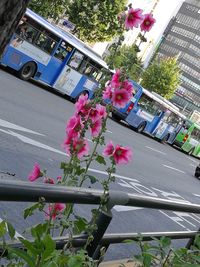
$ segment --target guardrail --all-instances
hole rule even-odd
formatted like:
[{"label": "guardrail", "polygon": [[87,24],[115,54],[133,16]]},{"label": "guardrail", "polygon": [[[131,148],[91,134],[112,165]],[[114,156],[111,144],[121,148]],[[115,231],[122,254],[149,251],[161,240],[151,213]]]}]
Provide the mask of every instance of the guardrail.
[{"label": "guardrail", "polygon": [[[142,235],[144,240],[148,241],[155,237],[159,238],[163,236],[169,237],[172,239],[190,239],[186,247],[190,247],[193,242],[194,237],[199,231],[164,232],[140,233],[140,236],[136,233],[110,234],[105,234],[106,231],[112,219],[112,209],[115,205],[119,205],[139,207],[177,211],[196,213],[200,213],[200,205],[183,202],[167,200],[164,199],[137,195],[119,191],[114,191],[110,190],[108,196],[107,211],[101,212],[97,220],[97,230],[93,232],[94,239],[87,248],[88,255],[94,259],[98,259],[100,255],[100,250],[103,245],[107,249],[110,244],[120,243],[127,239],[137,240]],[[48,203],[58,203],[90,204],[93,205],[100,204],[103,193],[103,190],[98,190],[85,188],[69,187],[54,185],[16,181],[17,180],[11,181],[0,180],[0,201],[29,202],[37,202],[42,197]],[[85,243],[87,238],[87,234],[76,236],[75,235],[72,242],[74,247],[82,247]],[[55,239],[58,250],[64,246],[68,240],[68,236]],[[22,247],[22,245],[17,241],[9,244],[15,247]]]}]

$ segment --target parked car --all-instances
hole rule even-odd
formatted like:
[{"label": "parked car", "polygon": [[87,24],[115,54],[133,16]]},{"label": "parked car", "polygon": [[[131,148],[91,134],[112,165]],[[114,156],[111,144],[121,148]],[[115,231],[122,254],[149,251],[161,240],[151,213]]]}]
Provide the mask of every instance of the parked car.
[{"label": "parked car", "polygon": [[195,172],[195,174],[194,174],[196,178],[200,178],[200,164],[196,167]]}]

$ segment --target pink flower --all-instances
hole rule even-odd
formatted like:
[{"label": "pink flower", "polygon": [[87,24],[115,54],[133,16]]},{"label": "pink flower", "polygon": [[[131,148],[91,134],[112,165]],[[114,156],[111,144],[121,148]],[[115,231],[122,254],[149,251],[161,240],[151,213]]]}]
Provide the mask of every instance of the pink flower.
[{"label": "pink flower", "polygon": [[126,16],[125,23],[125,27],[128,29],[133,29],[133,27],[136,27],[137,28],[139,24],[143,21],[143,17],[142,12],[144,12],[140,9],[139,8],[137,9],[130,8],[128,11],[127,18]]},{"label": "pink flower", "polygon": [[97,104],[96,107],[97,111],[98,109],[99,114],[102,119],[105,119],[107,115],[106,108],[106,107],[100,104]]},{"label": "pink flower", "polygon": [[114,146],[111,140],[106,146],[104,150],[103,151],[103,155],[106,156],[112,156],[114,151]]},{"label": "pink flower", "polygon": [[152,27],[156,21],[153,17],[152,14],[145,14],[144,17],[144,19],[140,26],[141,30],[146,32],[150,31]]},{"label": "pink flower", "polygon": [[111,87],[115,88],[119,88],[121,85],[121,81],[120,80],[121,76],[121,72],[118,68],[118,71],[117,69],[115,73],[112,77],[112,79],[110,83]]},{"label": "pink flower", "polygon": [[126,164],[132,159],[132,154],[133,156],[131,149],[127,147],[123,147],[119,145],[116,145],[115,150],[114,149],[113,155],[115,162],[117,165]]},{"label": "pink flower", "polygon": [[62,176],[58,176],[57,179],[58,181],[62,181]]},{"label": "pink flower", "polygon": [[112,97],[112,93],[113,93],[112,89],[110,85],[109,85],[104,89],[102,98],[105,100],[113,98]]},{"label": "pink flower", "polygon": [[130,95],[132,98],[133,91],[134,93],[133,85],[131,84],[132,83],[127,80],[125,80],[122,84],[121,88],[125,89]]},{"label": "pink flower", "polygon": [[97,137],[99,134],[101,130],[102,124],[102,120],[100,119],[96,121],[90,125],[90,129],[92,137]]},{"label": "pink flower", "polygon": [[100,115],[97,109],[95,108],[91,108],[89,114],[89,116],[88,116],[92,121],[93,122],[97,121],[99,119]]},{"label": "pink flower", "polygon": [[88,100],[88,96],[87,94],[85,95],[80,95],[79,99],[78,100],[75,104],[75,106],[77,114],[87,115],[90,109],[89,105],[90,101]]},{"label": "pink flower", "polygon": [[85,139],[79,138],[75,138],[73,139],[67,138],[64,144],[66,151],[69,155],[75,154],[79,159],[86,155],[88,155],[89,149],[88,141]]},{"label": "pink flower", "polygon": [[45,177],[44,182],[45,183],[51,184],[55,184],[55,183],[54,179],[49,177]]},{"label": "pink flower", "polygon": [[46,213],[48,220],[51,216],[52,220],[55,220],[58,215],[62,213],[62,212],[65,208],[66,207],[65,204],[60,203],[57,203],[49,205],[48,210]]},{"label": "pink flower", "polygon": [[82,129],[83,128],[83,124],[82,124],[80,116],[76,115],[78,116],[72,116],[69,120],[66,127],[66,133],[68,133],[68,134],[71,138],[73,137],[77,137]]},{"label": "pink flower", "polygon": [[43,175],[43,174],[40,169],[40,167],[38,163],[35,163],[35,164],[32,171],[29,175],[28,177],[29,181],[33,182],[34,181],[40,177],[44,176]]},{"label": "pink flower", "polygon": [[131,97],[131,95],[125,90],[127,89],[116,89],[113,93],[112,99],[111,99],[113,106],[118,107],[116,108],[121,108],[125,107],[128,102],[130,101]]}]

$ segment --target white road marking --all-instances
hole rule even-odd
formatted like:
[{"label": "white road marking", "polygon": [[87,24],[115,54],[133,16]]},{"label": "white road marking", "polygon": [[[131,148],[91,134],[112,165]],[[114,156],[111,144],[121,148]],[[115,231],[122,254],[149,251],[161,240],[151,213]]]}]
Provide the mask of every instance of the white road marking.
[{"label": "white road marking", "polygon": [[153,148],[152,148],[148,146],[144,146],[147,148],[151,150],[161,154],[166,155],[166,153]]},{"label": "white road marking", "polygon": [[198,164],[198,160],[197,162],[196,160],[192,158],[187,156],[187,159],[190,160],[196,164]]},{"label": "white road marking", "polygon": [[183,171],[170,166],[162,164],[164,167],[174,170],[178,172],[186,174],[185,173],[184,171]]},{"label": "white road marking", "polygon": [[[116,174],[113,174],[113,176],[115,176],[117,178],[126,180],[138,182],[138,180],[131,178]],[[97,170],[95,169],[89,168],[89,171],[97,173],[102,174],[108,175],[108,173],[104,171]]]},{"label": "white road marking", "polygon": [[87,138],[88,141],[93,143],[93,141],[92,140]]},{"label": "white road marking", "polygon": [[9,130],[8,131],[1,129],[0,130],[2,132],[8,134],[12,136],[14,136],[23,142],[37,147],[42,148],[46,150],[52,151],[65,156],[70,156],[65,153],[61,151],[46,145],[44,145],[44,144],[27,137],[22,135]]},{"label": "white road marking", "polygon": [[133,207],[125,206],[118,205],[114,206],[113,210],[114,209],[118,212],[128,211],[132,211],[144,209],[145,208],[139,207]]},{"label": "white road marking", "polygon": [[189,163],[190,166],[195,167],[198,165],[190,164]]},{"label": "white road marking", "polygon": [[112,134],[112,131],[108,130],[105,131]]},{"label": "white road marking", "polygon": [[31,130],[17,125],[4,120],[0,119],[0,126],[3,127],[15,130],[19,130],[20,131],[34,134],[42,136],[46,136],[45,135]]}]

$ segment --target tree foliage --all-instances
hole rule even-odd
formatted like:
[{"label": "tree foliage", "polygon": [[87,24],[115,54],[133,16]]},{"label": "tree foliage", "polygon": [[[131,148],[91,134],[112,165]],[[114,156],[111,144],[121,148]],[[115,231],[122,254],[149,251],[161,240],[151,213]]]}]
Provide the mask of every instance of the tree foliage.
[{"label": "tree foliage", "polygon": [[142,80],[141,84],[146,88],[152,91],[156,92],[161,95],[167,99],[169,99],[173,96],[174,92],[179,84],[180,82],[180,69],[178,65],[177,58],[175,57],[170,57],[172,58],[157,59],[149,66],[143,74],[142,76]]},{"label": "tree foliage", "polygon": [[125,69],[126,72],[128,76],[132,79],[136,81],[138,81],[141,73],[142,71],[142,67],[141,60],[138,58],[137,53],[137,48],[135,45],[129,46],[124,45],[117,49],[116,50],[115,43],[112,47],[111,45],[110,53],[105,59],[108,65],[111,69],[117,69],[121,68]]},{"label": "tree foliage", "polygon": [[79,38],[90,43],[97,42],[109,41],[115,36],[121,33],[121,28],[118,22],[117,15],[123,11],[126,4],[127,0],[112,0],[114,1],[106,0],[78,0],[74,1],[71,1],[67,8],[66,13],[70,21],[76,25],[75,32]]},{"label": "tree foliage", "polygon": [[0,54],[1,56],[6,46],[9,42],[11,37],[15,30],[20,20],[24,13],[29,0],[1,0],[0,3]]},{"label": "tree foliage", "polygon": [[46,18],[52,18],[55,20],[56,20],[63,16],[66,10],[66,6],[68,5],[69,1],[70,0],[55,0],[57,1],[49,0],[32,0],[29,4],[29,8],[31,9],[36,13]]}]

